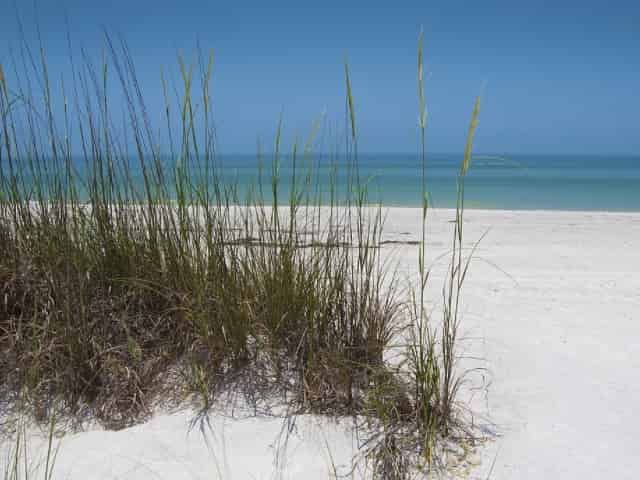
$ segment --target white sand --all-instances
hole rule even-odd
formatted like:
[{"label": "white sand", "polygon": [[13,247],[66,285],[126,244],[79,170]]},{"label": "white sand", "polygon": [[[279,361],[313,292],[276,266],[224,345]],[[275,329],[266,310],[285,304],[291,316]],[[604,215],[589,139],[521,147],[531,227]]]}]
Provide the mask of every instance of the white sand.
[{"label": "white sand", "polygon": [[[465,352],[483,356],[483,360],[466,359],[464,365],[487,367],[491,381],[487,394],[477,393],[473,405],[478,413],[489,417],[499,435],[478,451],[482,464],[474,469],[469,478],[485,478],[495,459],[492,479],[567,479],[636,478],[640,446],[640,414],[636,410],[640,405],[640,234],[640,214],[569,212],[524,212],[468,210],[465,242],[470,244],[490,229],[477,251],[465,289],[463,323]],[[57,478],[67,479],[146,478],[171,479],[292,479],[317,480],[331,478],[331,456],[344,474],[355,451],[355,436],[349,429],[309,417],[301,418],[290,438],[280,477],[274,464],[282,422],[276,419],[231,420],[213,416],[209,449],[196,429],[187,435],[189,412],[158,416],[146,424],[118,432],[91,431],[64,437],[56,468]],[[418,240],[420,212],[416,209],[389,209],[386,240]],[[452,211],[438,210],[430,213],[430,259],[445,253],[450,243]],[[384,251],[397,260],[403,277],[416,277],[417,246],[389,245]],[[447,260],[435,264],[429,295],[436,311]]]}]

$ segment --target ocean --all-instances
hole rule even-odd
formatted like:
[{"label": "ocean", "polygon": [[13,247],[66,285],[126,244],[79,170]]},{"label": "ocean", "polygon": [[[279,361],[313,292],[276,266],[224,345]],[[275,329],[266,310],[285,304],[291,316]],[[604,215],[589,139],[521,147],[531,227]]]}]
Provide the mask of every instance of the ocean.
[{"label": "ocean", "polygon": [[[603,155],[599,156],[579,155],[478,155],[473,158],[465,185],[465,204],[467,208],[533,210],[640,211],[640,156]],[[421,161],[419,155],[401,154],[360,154],[358,158],[360,181],[367,184],[370,203],[380,202],[385,206],[421,206]],[[462,155],[428,154],[426,161],[426,181],[431,207],[454,207],[456,200],[456,179]],[[251,185],[255,189],[259,178],[256,157],[251,155],[224,155],[219,158],[227,181],[238,184],[242,193]],[[331,179],[332,164],[338,163],[338,173],[333,183],[341,190],[347,182],[347,169],[337,160],[315,155],[322,202],[328,203]],[[283,157],[280,162],[280,202],[287,203],[293,171],[291,157]],[[270,191],[270,165],[265,165],[263,177],[263,197],[269,202]],[[299,185],[304,177],[304,161],[301,157],[295,166]]]},{"label": "ocean", "polygon": [[[473,158],[465,182],[465,208],[525,210],[640,211],[640,156],[601,155],[478,155]],[[366,185],[368,203],[380,203],[386,206],[421,207],[422,162],[418,155],[404,154],[359,154],[358,159],[358,172],[361,185]],[[319,155],[308,157],[300,154],[294,166],[291,156],[282,156],[279,163],[278,203],[289,204],[294,173],[296,178],[297,192],[304,191],[310,195],[306,201],[330,204],[333,187],[334,199],[345,200],[350,173],[344,158]],[[267,204],[273,203],[272,184],[272,163],[268,156],[263,157],[261,169],[255,155],[217,155],[215,161],[216,171],[223,184],[234,187],[237,193],[234,202],[243,203],[258,196]],[[455,208],[458,176],[462,155],[428,154],[426,160],[426,183],[431,208]],[[136,188],[143,189],[144,182],[138,162],[135,158],[129,158],[129,176]],[[175,172],[175,164],[169,157],[163,157],[165,179],[172,185],[171,172]],[[80,178],[87,179],[87,162],[77,157],[74,162]],[[26,171],[23,176],[27,193],[31,190],[33,177]],[[313,182],[305,184],[309,165],[313,165]],[[191,170],[196,173],[195,162],[191,162]]]}]

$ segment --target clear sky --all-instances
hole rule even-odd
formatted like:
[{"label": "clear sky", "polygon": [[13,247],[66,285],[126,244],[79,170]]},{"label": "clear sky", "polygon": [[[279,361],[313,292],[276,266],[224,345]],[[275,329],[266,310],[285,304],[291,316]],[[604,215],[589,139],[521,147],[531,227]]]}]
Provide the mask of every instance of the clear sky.
[{"label": "clear sky", "polygon": [[160,67],[175,67],[176,51],[193,52],[198,39],[203,48],[213,48],[216,58],[213,89],[220,148],[225,152],[255,152],[256,138],[271,139],[281,111],[289,140],[294,135],[305,136],[315,118],[325,110],[329,119],[344,118],[344,57],[350,61],[362,152],[415,152],[417,148],[416,42],[421,25],[425,33],[426,93],[429,112],[428,145],[433,152],[461,152],[474,96],[486,85],[475,151],[503,153],[640,153],[640,4],[639,0],[509,1],[335,1],[117,0],[37,0],[35,10],[31,1],[0,0],[0,62],[7,64],[9,47],[19,44],[20,35],[15,12],[19,12],[27,38],[35,38],[35,11],[52,68],[66,66],[66,14],[74,43],[84,45],[89,52],[98,53],[103,29],[124,35],[130,46],[148,104],[161,103]]}]

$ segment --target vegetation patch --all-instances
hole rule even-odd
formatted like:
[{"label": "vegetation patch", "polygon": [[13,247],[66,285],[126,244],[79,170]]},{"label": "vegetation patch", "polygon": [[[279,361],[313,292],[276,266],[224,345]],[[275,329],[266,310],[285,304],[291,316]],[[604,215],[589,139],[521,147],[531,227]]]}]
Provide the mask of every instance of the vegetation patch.
[{"label": "vegetation patch", "polygon": [[[150,416],[157,401],[197,399],[205,411],[221,393],[235,390],[254,403],[279,399],[292,412],[352,416],[367,425],[369,437],[365,450],[380,478],[402,478],[417,464],[435,468],[440,447],[453,439],[472,439],[472,434],[457,418],[456,395],[461,382],[455,368],[460,296],[469,261],[462,256],[464,186],[480,105],[476,101],[459,176],[458,201],[448,280],[443,289],[444,316],[436,322],[427,313],[424,296],[430,274],[425,264],[428,178],[425,150],[426,110],[423,89],[422,38],[418,50],[418,84],[422,156],[423,228],[418,250],[420,281],[408,299],[400,293],[398,279],[381,254],[384,209],[370,203],[365,181],[359,174],[356,113],[349,71],[346,64],[347,151],[329,157],[333,173],[329,186],[320,184],[319,162],[327,158],[313,154],[317,125],[304,145],[295,144],[285,156],[279,126],[271,156],[258,155],[260,181],[247,190],[227,180],[217,154],[211,96],[212,58],[199,54],[193,67],[179,57],[180,84],[172,94],[163,76],[165,99],[162,134],[150,120],[127,46],[106,36],[107,57],[98,66],[86,58],[72,69],[71,84],[51,85],[43,47],[38,58],[25,46],[24,70],[13,83],[0,72],[0,401],[45,422],[57,415],[73,419],[94,418],[110,429],[124,428]],[[410,339],[401,364],[391,365],[383,356],[395,338]],[[280,177],[283,161],[292,167],[293,174],[285,190]],[[339,183],[335,171],[347,169],[346,183]]]}]

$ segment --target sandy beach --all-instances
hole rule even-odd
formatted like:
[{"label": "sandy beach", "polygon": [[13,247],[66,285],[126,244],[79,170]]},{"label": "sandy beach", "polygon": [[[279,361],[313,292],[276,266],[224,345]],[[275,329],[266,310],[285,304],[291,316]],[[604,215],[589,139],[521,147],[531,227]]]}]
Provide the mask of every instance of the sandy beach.
[{"label": "sandy beach", "polygon": [[[635,379],[640,368],[640,325],[637,318],[640,305],[640,213],[598,213],[584,212],[469,210],[465,213],[465,245],[470,247],[484,235],[477,248],[464,291],[463,329],[464,337],[461,368],[482,367],[487,387],[475,393],[471,404],[479,422],[490,428],[494,436],[467,459],[463,470],[471,478],[510,479],[627,479],[636,478],[635,464],[640,452],[636,436],[640,423],[636,408],[640,403],[640,387]],[[116,432],[92,430],[63,437],[53,478],[78,479],[151,479],[327,479],[348,471],[359,440],[347,421],[340,424],[313,417],[298,418],[286,437],[282,419],[272,418],[231,419],[212,412],[206,443],[198,427],[188,430],[193,412],[185,411],[158,415],[145,424]],[[417,276],[417,247],[412,244],[420,238],[420,210],[404,208],[388,208],[384,253],[398,269],[400,281],[408,282]],[[429,215],[429,261],[433,265],[428,297],[436,319],[447,259],[442,257],[449,246],[454,210],[432,210]],[[37,455],[39,441],[34,438],[30,444]]]}]

